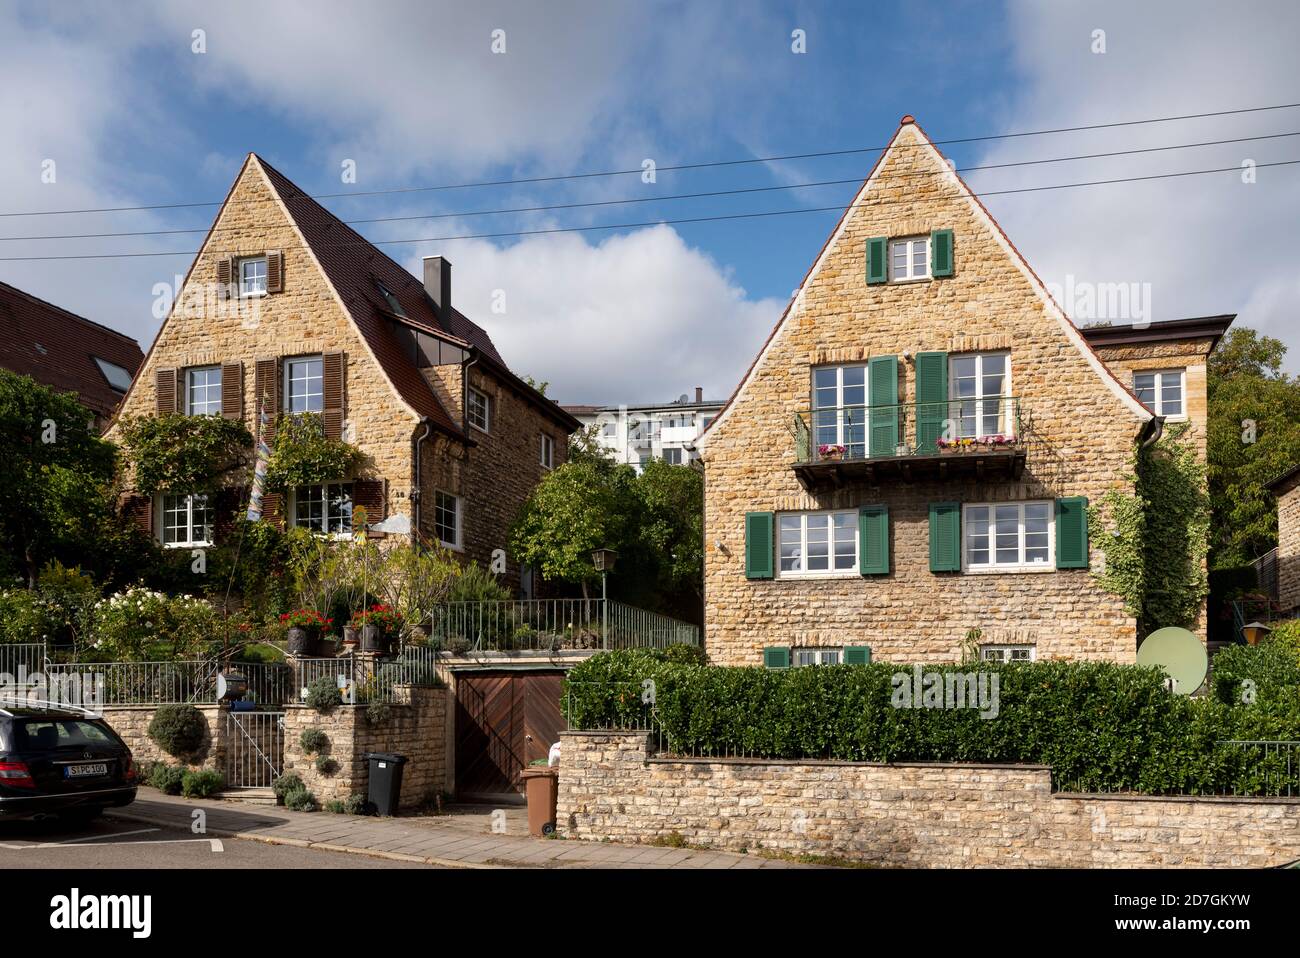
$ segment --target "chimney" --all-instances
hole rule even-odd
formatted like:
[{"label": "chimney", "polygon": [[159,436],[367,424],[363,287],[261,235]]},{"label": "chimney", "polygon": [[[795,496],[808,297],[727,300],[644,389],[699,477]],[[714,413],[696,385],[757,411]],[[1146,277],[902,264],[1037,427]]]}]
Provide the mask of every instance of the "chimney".
[{"label": "chimney", "polygon": [[445,325],[450,318],[451,302],[451,263],[441,255],[423,257],[424,277],[424,286],[427,294],[435,304],[439,321]]},{"label": "chimney", "polygon": [[695,389],[695,402],[698,404],[703,402],[703,392],[702,387],[698,386]]}]

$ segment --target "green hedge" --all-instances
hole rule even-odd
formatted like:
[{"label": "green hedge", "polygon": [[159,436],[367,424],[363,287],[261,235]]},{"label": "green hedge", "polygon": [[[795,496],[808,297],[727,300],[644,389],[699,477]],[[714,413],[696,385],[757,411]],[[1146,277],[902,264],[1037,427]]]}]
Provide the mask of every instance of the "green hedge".
[{"label": "green hedge", "polygon": [[634,650],[598,654],[573,669],[566,678],[565,705],[571,729],[644,727],[649,708],[642,702],[643,680],[654,679],[656,723],[671,751],[684,754],[883,761],[1031,762],[1051,766],[1058,787],[1086,791],[1131,790],[1155,793],[1260,790],[1258,763],[1240,748],[1217,744],[1232,739],[1300,739],[1300,692],[1282,685],[1264,688],[1252,706],[1230,706],[1213,698],[1193,700],[1168,694],[1158,670],[1105,663],[1051,662],[925,666],[924,672],[996,672],[999,684],[998,717],[984,720],[975,709],[894,708],[892,676],[912,667],[888,663],[775,670],[685,664],[670,660],[675,653]]}]

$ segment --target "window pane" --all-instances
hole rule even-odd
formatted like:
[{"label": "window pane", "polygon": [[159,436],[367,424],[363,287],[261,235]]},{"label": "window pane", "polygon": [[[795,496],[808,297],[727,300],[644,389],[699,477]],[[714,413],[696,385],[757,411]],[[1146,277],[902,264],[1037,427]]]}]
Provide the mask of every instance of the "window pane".
[{"label": "window pane", "polygon": [[779,546],[781,570],[788,572],[802,570],[802,552],[801,548],[802,530],[801,518],[797,516],[780,516]]},{"label": "window pane", "polygon": [[1156,397],[1155,392],[1155,374],[1135,374],[1134,379],[1134,391],[1140,402],[1149,409],[1154,410]]},{"label": "window pane", "polygon": [[834,569],[839,570],[851,570],[855,567],[857,539],[857,516],[852,513],[837,513],[834,517]]},{"label": "window pane", "polygon": [[287,360],[286,365],[286,377],[287,383],[286,410],[292,413],[319,412],[323,411],[322,360],[318,358]]},{"label": "window pane", "polygon": [[1014,564],[1019,562],[1020,554],[1020,506],[1011,505],[995,507],[995,555],[997,564]]},{"label": "window pane", "polygon": [[966,511],[966,527],[967,561],[969,565],[986,565],[989,560],[989,511],[987,507],[968,507]]}]

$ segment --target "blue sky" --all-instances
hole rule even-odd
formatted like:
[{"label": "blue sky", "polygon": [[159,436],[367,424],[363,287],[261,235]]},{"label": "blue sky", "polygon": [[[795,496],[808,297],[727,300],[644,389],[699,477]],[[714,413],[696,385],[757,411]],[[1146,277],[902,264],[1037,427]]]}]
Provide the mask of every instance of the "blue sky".
[{"label": "blue sky", "polygon": [[[871,147],[885,144],[903,113],[913,113],[936,140],[1300,101],[1300,72],[1287,45],[1300,29],[1295,5],[1263,2],[1235,19],[1219,3],[1133,4],[561,3],[434,4],[426,2],[197,4],[139,0],[119,6],[22,4],[0,7],[0,106],[11,133],[0,147],[0,212],[218,201],[251,149],[312,193],[336,193],[640,167]],[[717,397],[730,392],[835,222],[835,213],[823,213],[637,229],[384,246],[389,254],[418,273],[419,256],[442,252],[455,263],[454,300],[490,331],[517,372],[552,381],[551,394],[565,401],[631,402],[672,398],[698,384]],[[1300,369],[1295,303],[1300,297],[1291,233],[1300,212],[1300,166],[1263,169],[1249,186],[1232,174],[988,197],[987,205],[1043,278],[1054,283],[1135,283],[1148,292],[1150,320],[1227,312],[1290,343],[1290,369]],[[851,184],[702,199],[477,217],[468,211],[861,178],[876,154],[857,155],[660,173],[652,185],[633,175],[478,189],[330,199],[325,203],[344,219],[441,214],[441,218],[358,226],[372,240],[663,220],[847,203]],[[0,278],[131,334],[147,346],[157,329],[155,285],[186,271],[188,256],[0,263]],[[944,146],[959,168],[1300,130],[1300,109],[1094,132]],[[977,192],[1300,158],[1300,137],[971,173]],[[216,207],[123,213],[0,218],[0,237],[208,227]],[[0,243],[0,257],[194,250],[197,234]],[[356,161],[356,184],[340,182],[347,160]],[[57,181],[41,182],[42,163],[53,159]],[[791,50],[794,30],[805,31],[806,53]],[[491,50],[495,30],[504,30],[505,53]],[[505,313],[490,311],[497,291],[504,291]]]}]

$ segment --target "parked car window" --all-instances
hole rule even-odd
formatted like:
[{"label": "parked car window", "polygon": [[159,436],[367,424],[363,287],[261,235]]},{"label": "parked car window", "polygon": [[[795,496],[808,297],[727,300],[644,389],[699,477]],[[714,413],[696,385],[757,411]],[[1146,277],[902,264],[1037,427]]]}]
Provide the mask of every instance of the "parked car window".
[{"label": "parked car window", "polygon": [[17,743],[20,750],[24,747],[36,749],[47,748],[78,747],[114,741],[106,731],[89,720],[71,719],[52,720],[32,719],[18,723]]}]

